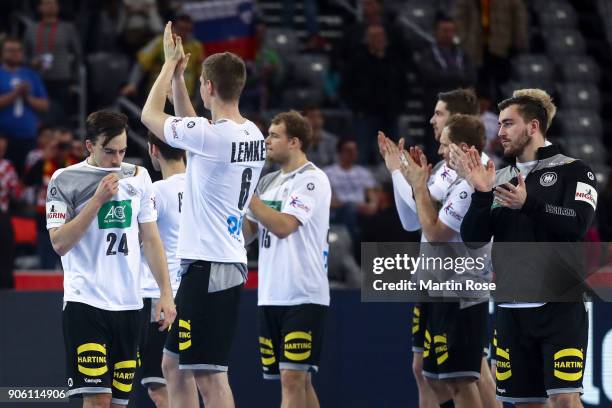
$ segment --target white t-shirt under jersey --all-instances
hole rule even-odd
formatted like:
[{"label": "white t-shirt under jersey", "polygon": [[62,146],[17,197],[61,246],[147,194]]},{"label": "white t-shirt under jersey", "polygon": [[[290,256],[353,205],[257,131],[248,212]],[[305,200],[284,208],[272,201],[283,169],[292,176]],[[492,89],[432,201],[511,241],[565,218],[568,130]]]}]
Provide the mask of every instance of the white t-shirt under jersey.
[{"label": "white t-shirt under jersey", "polygon": [[114,171],[120,176],[119,185],[119,192],[103,205],[83,236],[70,251],[61,257],[64,274],[64,301],[81,302],[100,309],[115,311],[141,309],[143,305],[140,290],[140,274],[141,254],[139,248],[139,224],[153,222],[157,219],[152,182],[146,169],[125,163],[119,168],[102,168],[91,166],[85,161],[54,172],[48,187],[46,206],[47,229],[59,227],[76,217],[93,196],[102,178]]},{"label": "white t-shirt under jersey", "polygon": [[[163,243],[168,265],[168,269],[173,293],[175,296],[180,282],[180,259],[177,255],[177,251],[179,232],[179,221],[184,198],[185,178],[185,173],[179,173],[171,176],[166,179],[153,183],[153,188],[156,199],[156,204],[158,216],[157,221],[158,229]],[[160,291],[146,260],[143,255],[141,266],[141,293],[143,298],[160,298]]]},{"label": "white t-shirt under jersey", "polygon": [[182,259],[209,261],[223,263],[239,263],[246,264],[247,260],[241,226],[265,161],[265,139],[256,125],[248,120],[241,124],[225,119],[220,120],[213,124],[203,117],[171,117],[166,120],[164,127],[164,136],[169,146],[187,150],[187,161],[185,195],[180,220],[180,229],[177,255]]},{"label": "white t-shirt under jersey", "polygon": [[[283,213],[295,216],[301,224],[297,230],[285,238],[280,239],[265,229],[261,223],[258,224],[259,258],[258,305],[293,305],[310,303],[324,305],[329,305],[330,299],[327,269],[329,220],[331,197],[331,189],[328,177],[324,172],[310,162],[293,172],[284,174],[280,170],[262,177],[258,189],[258,194],[262,201],[271,207]],[[256,221],[249,212],[249,219]]]}]

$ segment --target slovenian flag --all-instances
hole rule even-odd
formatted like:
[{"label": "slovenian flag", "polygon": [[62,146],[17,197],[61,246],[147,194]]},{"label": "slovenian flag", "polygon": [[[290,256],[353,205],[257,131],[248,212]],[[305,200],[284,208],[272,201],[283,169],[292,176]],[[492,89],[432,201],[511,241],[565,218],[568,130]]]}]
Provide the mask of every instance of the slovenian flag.
[{"label": "slovenian flag", "polygon": [[212,1],[185,3],[182,10],[191,17],[194,22],[194,36],[203,43],[206,55],[228,51],[232,52],[247,60],[254,60],[255,48],[254,9],[254,0],[214,0]]}]

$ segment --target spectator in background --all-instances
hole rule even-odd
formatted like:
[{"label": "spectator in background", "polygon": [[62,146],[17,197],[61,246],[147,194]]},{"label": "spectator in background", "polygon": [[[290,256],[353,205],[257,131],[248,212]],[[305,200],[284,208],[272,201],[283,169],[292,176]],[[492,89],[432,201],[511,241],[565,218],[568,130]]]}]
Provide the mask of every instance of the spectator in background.
[{"label": "spectator in background", "polygon": [[[164,63],[163,34],[159,34],[137,53],[137,63],[134,67],[130,76],[129,83],[120,91],[124,95],[134,95],[138,89],[138,85],[145,73],[147,83],[144,95],[148,94]],[[204,51],[201,42],[193,36],[193,21],[187,14],[182,14],[177,16],[172,25],[173,34],[181,37],[185,54],[190,56],[184,73],[185,83],[190,97],[197,95],[198,85],[198,80],[201,69],[201,64],[204,59]]]},{"label": "spectator in background", "polygon": [[312,138],[311,145],[307,153],[308,159],[320,168],[334,164],[336,161],[336,150],[338,143],[338,137],[324,129],[325,121],[322,111],[317,107],[310,107],[305,109],[305,115],[311,125],[312,133]]},{"label": "spectator in background", "polygon": [[[473,86],[476,80],[476,73],[469,59],[461,48],[455,43],[456,25],[454,21],[448,17],[439,13],[436,18],[434,34],[435,42],[421,52],[416,54],[415,63],[425,90],[425,108],[426,112],[433,111],[437,101],[438,93],[451,89],[463,88]],[[424,142],[425,152],[429,159],[438,159],[438,145],[429,127]]]},{"label": "spectator in background", "polygon": [[34,203],[37,217],[38,233],[38,254],[40,257],[40,267],[43,269],[55,269],[59,261],[59,257],[53,249],[46,227],[46,197],[48,184],[54,172],[57,170],[77,163],[77,158],[72,156],[74,137],[72,132],[66,128],[59,128],[54,131],[52,139],[46,146],[43,152],[43,156],[39,161],[34,164],[24,178],[24,182],[26,186],[31,187],[34,191]]},{"label": "spectator in background", "polygon": [[2,65],[0,69],[0,130],[8,139],[9,143],[7,157],[12,161],[20,172],[23,167],[25,159],[28,152],[35,147],[35,140],[39,121],[38,114],[46,111],[49,106],[46,90],[40,77],[36,72],[23,66],[24,55],[21,42],[14,38],[7,38],[1,45]]},{"label": "spectator in background", "polygon": [[7,148],[8,140],[4,135],[0,134],[0,289],[13,288],[14,243],[13,231],[10,214],[10,204],[11,200],[18,199],[21,191],[18,176],[12,163],[8,160],[4,158]]},{"label": "spectator in background", "polygon": [[59,20],[59,6],[57,0],[40,0],[38,8],[40,16],[40,21],[28,27],[24,36],[24,43],[27,57],[31,62],[32,66],[40,72],[52,102],[52,106],[49,115],[52,120],[64,120],[69,112],[66,108],[71,107],[69,86],[74,77],[76,63],[81,62],[81,46],[76,28],[72,23]]},{"label": "spectator in background", "polygon": [[118,25],[123,46],[128,54],[131,55],[135,53],[153,37],[157,34],[162,32],[164,25],[157,10],[156,0],[123,0],[123,5],[119,7],[124,9]]},{"label": "spectator in background", "polygon": [[[319,34],[319,26],[317,18],[318,10],[317,0],[303,0],[302,3],[306,26],[306,30],[308,34],[307,43],[307,48],[311,50],[323,50],[326,44],[323,38]],[[283,0],[283,23],[285,28],[290,29],[295,29],[294,19],[295,9],[295,0]]]},{"label": "spectator in background", "polygon": [[54,128],[47,125],[42,124],[38,127],[38,131],[36,141],[36,148],[30,151],[27,155],[25,160],[24,173],[28,173],[31,167],[37,162],[42,159],[44,150],[48,143],[50,143],[53,138],[54,132]]},{"label": "spectator in background", "polygon": [[367,168],[357,165],[358,153],[357,141],[350,139],[342,139],[338,144],[337,149],[339,163],[323,168],[329,179],[332,189],[332,198],[331,203],[332,213],[330,217],[332,222],[346,225],[353,241],[355,255],[359,253],[361,232],[359,226],[364,217],[373,216],[378,210],[378,196],[376,190],[377,185],[372,174]]},{"label": "spectator in background", "polygon": [[455,19],[460,40],[464,49],[478,69],[478,81],[489,87],[491,96],[495,100],[500,99],[498,87],[509,79],[511,74],[511,65],[508,60],[516,53],[528,50],[528,19],[526,7],[522,0],[457,0],[455,7]]},{"label": "spectator in background", "polygon": [[484,125],[485,129],[486,143],[483,150],[495,164],[496,168],[501,168],[503,161],[503,149],[498,134],[499,129],[498,114],[491,111],[492,102],[486,89],[479,89],[477,92],[480,113],[480,117]]},{"label": "spectator in background", "polygon": [[372,25],[367,28],[366,35],[366,46],[352,56],[348,62],[348,67],[343,74],[342,92],[345,100],[354,113],[354,130],[360,149],[359,163],[364,164],[372,163],[376,160],[375,155],[377,147],[376,133],[382,129],[392,140],[397,138],[397,124],[398,116],[405,101],[406,77],[402,58],[388,48],[387,33],[383,25]]},{"label": "spectator in background", "polygon": [[265,110],[278,106],[269,95],[281,95],[285,77],[285,65],[279,54],[273,49],[268,47],[265,41],[267,28],[263,21],[257,21],[255,24],[255,58],[251,61],[245,61],[247,72],[247,76],[245,85],[241,100],[241,109],[254,114],[258,114]]}]

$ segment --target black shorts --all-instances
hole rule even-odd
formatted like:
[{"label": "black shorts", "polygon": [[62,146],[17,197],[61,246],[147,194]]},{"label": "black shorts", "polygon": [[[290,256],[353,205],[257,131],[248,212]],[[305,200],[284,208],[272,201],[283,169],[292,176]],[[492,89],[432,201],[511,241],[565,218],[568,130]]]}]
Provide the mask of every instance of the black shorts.
[{"label": "black shorts", "polygon": [[211,262],[205,261],[198,261],[191,264],[182,276],[180,285],[176,295],[175,301],[177,309],[177,316],[167,336],[164,353],[179,359],[179,369],[202,370],[223,372],[228,370],[230,352],[233,341],[238,314],[240,296],[243,284],[238,285],[228,289],[212,292],[208,291],[209,287],[211,268]]},{"label": "black shorts", "polygon": [[483,350],[488,324],[488,303],[484,302],[462,309],[456,301],[452,303],[430,303],[428,321],[426,330],[423,357],[423,373],[425,377],[441,380],[455,378],[471,378],[478,379],[480,375]]},{"label": "black shorts", "polygon": [[62,314],[63,331],[67,362],[67,375],[68,395],[72,397],[84,394],[112,394],[112,404],[127,405],[136,369],[136,364],[140,311],[110,311],[99,309],[79,302],[67,302]]},{"label": "black shorts", "polygon": [[151,384],[166,384],[166,380],[164,379],[161,367],[164,346],[167,338],[168,331],[159,331],[159,324],[154,318],[155,306],[159,299],[145,298],[143,300],[144,306],[141,313],[141,327],[139,347],[140,376],[142,385],[147,387]]},{"label": "black shorts", "polygon": [[259,335],[260,351],[263,370],[263,378],[268,379],[280,379],[280,370],[284,369],[317,372],[321,351],[327,306],[315,304],[302,304],[291,306],[258,306],[259,322]]},{"label": "black shorts", "polygon": [[496,323],[497,335],[496,360],[496,384],[498,400],[515,403],[520,402],[545,402],[549,396],[557,394],[583,392],[582,383],[588,338],[588,316],[584,303],[548,303],[538,308],[510,308],[498,307]]},{"label": "black shorts", "polygon": [[412,327],[412,351],[414,352],[423,353],[424,349],[424,339],[427,321],[428,312],[430,303],[426,302],[417,303],[413,306]]}]

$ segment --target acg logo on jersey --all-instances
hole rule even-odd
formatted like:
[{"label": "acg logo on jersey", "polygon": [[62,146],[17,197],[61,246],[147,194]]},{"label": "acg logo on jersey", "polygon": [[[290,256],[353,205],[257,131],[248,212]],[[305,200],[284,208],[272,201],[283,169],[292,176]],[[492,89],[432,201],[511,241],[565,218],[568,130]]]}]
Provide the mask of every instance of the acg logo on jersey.
[{"label": "acg logo on jersey", "polygon": [[77,368],[80,373],[88,377],[98,377],[104,374],[108,371],[107,360],[107,351],[104,345],[96,343],[86,343],[77,347]]},{"label": "acg logo on jersey", "polygon": [[131,200],[122,200],[120,201],[110,201],[104,204],[100,209],[97,216],[98,222],[99,229],[118,228],[128,228],[131,226],[132,212]]},{"label": "acg logo on jersey", "polygon": [[584,360],[583,351],[575,348],[567,348],[559,351],[554,354],[554,376],[562,380],[572,382],[580,380],[582,378],[584,365]]},{"label": "acg logo on jersey", "polygon": [[311,356],[312,344],[312,337],[311,333],[300,331],[295,331],[287,334],[284,339],[284,356],[291,361],[303,361],[307,359]]}]

